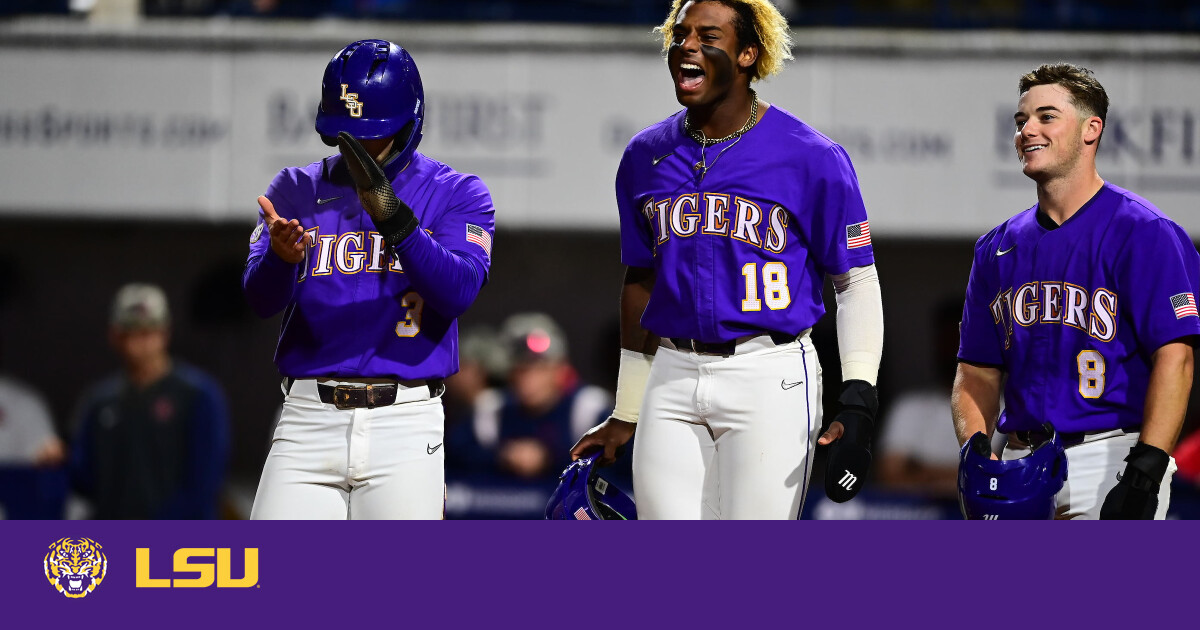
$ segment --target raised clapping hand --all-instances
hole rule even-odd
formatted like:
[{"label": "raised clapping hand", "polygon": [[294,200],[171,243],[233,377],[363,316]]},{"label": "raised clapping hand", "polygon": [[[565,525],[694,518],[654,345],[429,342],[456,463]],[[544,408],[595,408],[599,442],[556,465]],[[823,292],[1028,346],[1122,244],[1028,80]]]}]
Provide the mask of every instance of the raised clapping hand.
[{"label": "raised clapping hand", "polygon": [[266,196],[259,196],[257,200],[264,214],[264,220],[270,236],[271,246],[276,255],[286,262],[293,264],[299,263],[303,260],[305,252],[305,231],[296,219],[288,220],[279,217],[275,210],[271,201]]}]

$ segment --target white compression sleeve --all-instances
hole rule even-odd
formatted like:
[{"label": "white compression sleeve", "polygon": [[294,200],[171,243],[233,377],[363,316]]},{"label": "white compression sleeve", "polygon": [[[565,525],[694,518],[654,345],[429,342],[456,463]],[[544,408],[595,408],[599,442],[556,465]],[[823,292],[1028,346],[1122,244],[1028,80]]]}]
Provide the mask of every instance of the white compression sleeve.
[{"label": "white compression sleeve", "polygon": [[881,291],[876,269],[873,265],[851,268],[848,272],[832,276],[836,295],[837,311],[837,334],[843,380],[862,380],[874,385],[877,379],[882,352],[883,336],[883,321]]},{"label": "white compression sleeve", "polygon": [[617,382],[616,401],[615,408],[611,416],[617,419],[633,423],[638,421],[647,381],[654,356],[622,348]]}]

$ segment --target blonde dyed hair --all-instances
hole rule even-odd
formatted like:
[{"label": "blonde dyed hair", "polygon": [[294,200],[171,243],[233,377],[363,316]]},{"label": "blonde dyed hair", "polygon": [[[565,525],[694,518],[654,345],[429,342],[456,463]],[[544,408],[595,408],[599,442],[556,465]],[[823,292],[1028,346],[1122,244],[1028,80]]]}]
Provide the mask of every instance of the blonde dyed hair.
[{"label": "blonde dyed hair", "polygon": [[[792,59],[792,40],[787,20],[770,0],[694,0],[697,5],[703,2],[715,2],[729,7],[735,11],[735,30],[739,40],[739,47],[757,45],[758,56],[751,74],[752,80],[764,79],[780,72],[785,61]],[[673,37],[672,31],[682,6],[691,0],[673,0],[670,11],[662,25],[654,28],[663,36],[663,53],[669,51]],[[751,24],[736,24],[745,21],[749,17]]]}]

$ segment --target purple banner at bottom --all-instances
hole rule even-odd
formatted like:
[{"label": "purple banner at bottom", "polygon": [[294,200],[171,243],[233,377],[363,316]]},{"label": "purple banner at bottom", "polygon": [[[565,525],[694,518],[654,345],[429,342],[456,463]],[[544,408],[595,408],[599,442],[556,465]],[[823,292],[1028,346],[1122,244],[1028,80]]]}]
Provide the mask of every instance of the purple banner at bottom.
[{"label": "purple banner at bottom", "polygon": [[527,627],[603,625],[717,627],[803,626],[817,622],[857,628],[867,623],[963,627],[1100,623],[1144,627],[1176,620],[1191,623],[1200,528],[1186,522],[1129,523],[812,522],[770,523],[741,522],[571,524],[567,522],[194,522],[0,521],[0,628],[101,627],[237,628],[266,623],[305,628],[367,622],[393,627],[489,625]]}]

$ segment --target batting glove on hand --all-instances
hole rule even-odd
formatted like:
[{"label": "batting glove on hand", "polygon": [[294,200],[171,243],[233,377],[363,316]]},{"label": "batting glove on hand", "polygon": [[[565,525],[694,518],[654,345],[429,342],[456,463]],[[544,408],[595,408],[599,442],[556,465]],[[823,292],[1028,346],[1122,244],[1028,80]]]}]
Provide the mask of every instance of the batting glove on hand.
[{"label": "batting glove on hand", "polygon": [[1100,519],[1106,520],[1131,519],[1153,520],[1158,507],[1158,494],[1161,483],[1169,464],[1169,455],[1161,449],[1139,441],[1133,446],[1125,459],[1127,465],[1123,473],[1118,476],[1118,484],[1109,491],[1101,508]]},{"label": "batting glove on hand", "polygon": [[355,183],[359,198],[388,247],[395,246],[420,226],[411,208],[397,198],[388,180],[383,171],[373,158],[356,139],[346,132],[338,132],[337,143],[341,154]]},{"label": "batting glove on hand", "polygon": [[840,503],[848,501],[857,495],[862,486],[869,471],[872,459],[871,448],[875,417],[878,410],[877,388],[862,380],[849,380],[844,383],[842,392],[839,398],[840,410],[832,422],[842,424],[843,432],[841,436],[828,444],[826,456],[825,489],[827,495],[832,501]]}]

